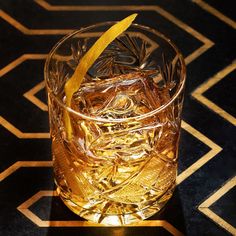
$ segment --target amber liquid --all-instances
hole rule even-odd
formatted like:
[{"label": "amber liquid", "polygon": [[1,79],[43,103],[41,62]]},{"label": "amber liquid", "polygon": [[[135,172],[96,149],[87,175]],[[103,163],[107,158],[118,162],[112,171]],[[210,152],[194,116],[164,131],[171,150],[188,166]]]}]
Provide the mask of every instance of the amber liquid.
[{"label": "amber liquid", "polygon": [[[66,136],[62,122],[57,130],[52,130],[52,143],[55,177],[59,194],[68,207],[83,218],[104,224],[117,225],[129,224],[149,217],[159,211],[172,195],[175,185],[177,165],[177,149],[179,133],[179,124],[176,123],[172,108],[170,107],[157,114],[141,119],[132,118],[146,114],[158,108],[169,100],[168,87],[159,88],[152,79],[146,77],[142,74],[135,73],[123,76],[94,83],[88,83],[75,94],[73,99],[72,108],[88,116],[101,118],[124,119],[120,122],[101,122],[83,119],[72,115],[73,137],[71,141],[66,140]],[[131,118],[130,121],[123,118]]]}]

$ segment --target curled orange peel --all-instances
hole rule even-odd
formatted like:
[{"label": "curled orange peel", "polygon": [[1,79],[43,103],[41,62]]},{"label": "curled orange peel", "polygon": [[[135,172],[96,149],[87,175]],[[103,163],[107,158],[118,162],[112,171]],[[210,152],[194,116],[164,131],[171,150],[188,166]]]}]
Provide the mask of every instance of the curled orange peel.
[{"label": "curled orange peel", "polygon": [[[102,35],[86,53],[82,58],[79,63],[74,73],[71,78],[67,81],[65,85],[66,105],[67,107],[71,107],[71,100],[73,96],[74,93],[79,89],[84,77],[89,69],[110,43],[121,34],[131,25],[135,18],[136,18],[137,14],[133,14],[120,21],[111,27],[104,33]],[[68,140],[72,140],[72,130],[71,121],[67,109],[64,114],[64,118],[66,131]]]}]

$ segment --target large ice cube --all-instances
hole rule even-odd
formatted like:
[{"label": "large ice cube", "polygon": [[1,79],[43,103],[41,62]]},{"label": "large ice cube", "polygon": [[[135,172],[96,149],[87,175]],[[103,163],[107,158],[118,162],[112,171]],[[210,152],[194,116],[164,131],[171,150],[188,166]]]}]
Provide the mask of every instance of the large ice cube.
[{"label": "large ice cube", "polygon": [[[78,92],[74,95],[72,103],[72,108],[84,114],[92,117],[117,119],[134,117],[145,114],[158,108],[165,102],[166,96],[157,85],[160,78],[158,72],[146,74],[137,72],[130,74],[123,75],[113,78],[84,84]],[[157,131],[162,130],[162,125],[165,121],[165,116],[162,115],[158,118],[153,116],[142,120],[125,121],[116,123],[109,122],[105,123],[79,119],[72,123],[78,140],[84,140],[82,147],[87,154],[98,160],[114,160],[119,159],[125,162],[140,159],[145,157],[152,151]],[[158,74],[159,80],[156,79]]]},{"label": "large ice cube", "polygon": [[73,109],[74,109],[84,114],[95,117],[110,118],[116,119],[121,118],[134,117],[140,115],[145,114],[160,107],[162,101],[161,100],[160,92],[157,86],[156,80],[151,75],[147,75],[143,73],[136,73],[138,72],[119,76],[114,78],[98,81],[95,83],[88,83],[83,85],[81,89],[77,92],[73,98]]}]

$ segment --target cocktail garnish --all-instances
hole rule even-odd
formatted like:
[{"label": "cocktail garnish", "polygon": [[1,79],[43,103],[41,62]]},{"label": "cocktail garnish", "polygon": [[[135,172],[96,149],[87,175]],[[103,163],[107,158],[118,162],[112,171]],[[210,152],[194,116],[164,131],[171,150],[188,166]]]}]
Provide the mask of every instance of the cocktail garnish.
[{"label": "cocktail garnish", "polygon": [[[65,85],[66,105],[67,107],[71,107],[71,100],[73,96],[74,93],[79,89],[84,77],[89,69],[110,43],[126,30],[131,24],[134,20],[136,18],[137,14],[133,14],[120,21],[111,27],[104,33],[102,35],[86,53],[82,58],[79,63],[74,73],[71,78],[67,81]],[[72,136],[72,127],[70,118],[67,109],[64,113],[64,118],[67,136],[68,140],[71,140]]]}]

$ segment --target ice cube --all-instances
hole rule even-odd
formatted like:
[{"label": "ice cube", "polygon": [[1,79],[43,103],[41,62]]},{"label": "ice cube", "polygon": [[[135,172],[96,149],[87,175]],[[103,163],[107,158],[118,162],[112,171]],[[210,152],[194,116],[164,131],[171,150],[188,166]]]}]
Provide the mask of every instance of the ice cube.
[{"label": "ice cube", "polygon": [[84,84],[78,92],[74,95],[72,103],[73,108],[81,113],[95,117],[110,118],[115,118],[113,119],[132,117],[147,113],[160,107],[161,103],[159,93],[157,87],[152,84],[156,84],[155,83],[153,78],[148,75],[141,73],[133,73],[119,76],[114,78],[103,80],[98,81],[95,83],[88,83]]}]

